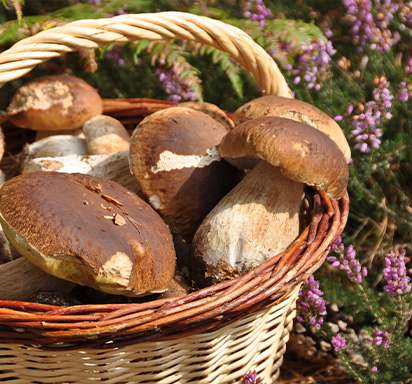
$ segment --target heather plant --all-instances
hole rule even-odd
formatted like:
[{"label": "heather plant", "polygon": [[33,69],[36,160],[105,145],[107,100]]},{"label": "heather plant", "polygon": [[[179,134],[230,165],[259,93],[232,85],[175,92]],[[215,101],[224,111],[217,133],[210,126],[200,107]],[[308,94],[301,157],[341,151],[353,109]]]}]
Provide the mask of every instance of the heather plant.
[{"label": "heather plant", "polygon": [[[333,347],[334,352],[342,362],[348,372],[357,382],[366,383],[405,383],[410,382],[412,369],[412,339],[406,336],[408,328],[407,324],[412,314],[412,301],[409,294],[412,286],[410,276],[412,270],[408,270],[407,259],[404,250],[395,249],[386,255],[378,283],[372,283],[367,279],[368,273],[367,268],[361,265],[352,244],[345,247],[340,237],[333,246],[327,259],[331,267],[341,271],[335,278],[340,279],[340,284],[349,285],[352,291],[351,303],[341,297],[340,306],[344,306],[344,311],[353,315],[352,324],[348,324],[349,328],[338,333],[333,332],[327,323],[322,325],[323,321],[327,314],[326,309],[322,296],[328,296],[319,289],[319,283],[311,276],[303,285],[303,293],[298,300],[299,320],[307,323],[318,336],[329,341]],[[360,355],[362,360],[355,360],[350,357],[355,354]],[[314,321],[314,313],[320,321]],[[312,292],[309,296],[306,292]]]}]

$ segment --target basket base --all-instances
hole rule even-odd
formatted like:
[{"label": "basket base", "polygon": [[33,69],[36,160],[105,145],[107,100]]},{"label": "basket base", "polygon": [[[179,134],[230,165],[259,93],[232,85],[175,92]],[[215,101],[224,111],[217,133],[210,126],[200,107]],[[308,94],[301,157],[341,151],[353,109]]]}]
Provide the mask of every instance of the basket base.
[{"label": "basket base", "polygon": [[240,384],[243,378],[248,372],[255,371],[265,383],[273,383],[277,380],[295,314],[295,304],[300,286],[296,286],[281,303],[249,315],[235,322],[216,330],[167,341],[143,342],[118,348],[84,348],[72,351],[57,350],[47,350],[30,346],[0,343],[0,382],[19,384],[35,383],[76,384],[102,381],[119,384],[127,383],[140,384],[146,383],[171,384],[195,383],[200,384]]}]

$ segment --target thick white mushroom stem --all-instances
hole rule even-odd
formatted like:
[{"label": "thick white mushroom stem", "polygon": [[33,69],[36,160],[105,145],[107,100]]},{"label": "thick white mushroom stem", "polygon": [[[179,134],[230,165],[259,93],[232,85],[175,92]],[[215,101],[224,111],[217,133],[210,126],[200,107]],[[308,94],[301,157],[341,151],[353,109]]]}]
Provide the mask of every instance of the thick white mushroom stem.
[{"label": "thick white mushroom stem", "polygon": [[264,161],[260,161],[256,167],[246,175],[244,179],[219,202],[203,221],[196,233],[192,245],[191,270],[191,278],[202,286],[207,286],[244,273],[259,265],[271,257],[286,249],[297,237],[300,231],[300,214],[304,193],[304,185],[284,177],[279,169]]}]

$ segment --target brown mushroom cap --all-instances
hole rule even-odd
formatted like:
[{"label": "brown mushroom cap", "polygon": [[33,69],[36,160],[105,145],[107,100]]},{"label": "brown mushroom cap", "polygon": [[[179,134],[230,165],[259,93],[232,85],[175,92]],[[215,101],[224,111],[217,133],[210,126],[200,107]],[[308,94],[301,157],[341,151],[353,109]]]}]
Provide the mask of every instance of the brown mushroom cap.
[{"label": "brown mushroom cap", "polygon": [[211,117],[201,112],[188,108],[181,107],[162,110],[154,113],[145,118],[133,132],[129,151],[131,171],[139,182],[143,194],[174,232],[183,236],[189,236],[194,233],[201,221],[214,206],[235,184],[238,180],[238,175],[236,170],[221,158],[216,146],[227,132],[223,126]]},{"label": "brown mushroom cap", "polygon": [[10,121],[15,125],[19,127],[45,131],[49,130],[52,131],[73,130],[79,128],[91,117],[102,113],[103,107],[103,103],[101,98],[95,89],[82,79],[68,75],[55,75],[42,77],[31,81],[19,88],[13,97],[7,111]]},{"label": "brown mushroom cap", "polygon": [[203,112],[210,116],[222,124],[228,131],[234,128],[235,124],[227,115],[224,111],[214,104],[205,102],[186,101],[188,102],[183,102],[176,105],[175,107],[184,107],[189,108]]},{"label": "brown mushroom cap", "polygon": [[333,199],[339,199],[344,195],[348,182],[349,172],[344,156],[335,143],[324,133],[306,124],[280,117],[262,117],[247,121],[239,125],[225,136],[218,147],[219,151],[223,157],[242,157],[250,155],[256,155],[260,158],[281,169],[283,175],[295,181],[303,183],[324,191]]},{"label": "brown mushroom cap", "polygon": [[127,130],[120,121],[110,116],[104,115],[96,115],[88,120],[83,126],[83,132],[91,155],[108,154],[129,150],[130,136]]},{"label": "brown mushroom cap", "polygon": [[236,110],[233,115],[233,119],[236,125],[238,125],[248,120],[266,116],[272,116],[283,117],[305,123],[321,131],[330,137],[338,146],[344,155],[347,163],[351,158],[351,150],[344,134],[337,122],[315,106],[300,100],[273,95],[267,95],[255,99],[245,104]]},{"label": "brown mushroom cap", "polygon": [[54,276],[109,293],[135,296],[166,291],[175,270],[175,254],[170,231],[155,211],[136,195],[115,182],[82,174],[71,174],[51,172],[39,172],[17,176],[4,183],[0,190],[0,222],[8,239],[21,254],[34,264]]}]

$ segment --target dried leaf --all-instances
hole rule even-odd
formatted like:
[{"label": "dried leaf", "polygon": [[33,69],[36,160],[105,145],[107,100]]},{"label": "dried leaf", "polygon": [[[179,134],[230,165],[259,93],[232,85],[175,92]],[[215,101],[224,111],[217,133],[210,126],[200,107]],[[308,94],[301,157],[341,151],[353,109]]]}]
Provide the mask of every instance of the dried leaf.
[{"label": "dried leaf", "polygon": [[104,204],[101,204],[101,206],[104,210],[105,209],[109,211],[112,211],[113,208],[109,206],[105,206]]},{"label": "dried leaf", "polygon": [[119,226],[123,226],[126,225],[126,221],[124,217],[119,214],[114,214],[114,223]]},{"label": "dried leaf", "polygon": [[107,195],[103,194],[100,196],[107,201],[117,206],[124,206],[122,205],[124,204],[119,201]]},{"label": "dried leaf", "polygon": [[90,184],[86,184],[86,188],[94,192],[98,193],[102,193],[102,189],[101,184],[96,184],[98,185],[94,186]]}]

